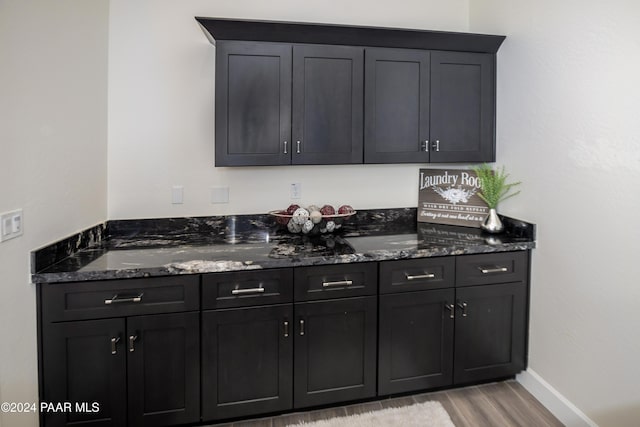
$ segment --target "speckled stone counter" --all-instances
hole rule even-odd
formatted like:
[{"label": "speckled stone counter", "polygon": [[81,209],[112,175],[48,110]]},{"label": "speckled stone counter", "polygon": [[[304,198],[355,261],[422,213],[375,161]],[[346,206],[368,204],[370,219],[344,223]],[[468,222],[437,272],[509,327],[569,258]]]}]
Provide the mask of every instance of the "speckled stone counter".
[{"label": "speckled stone counter", "polygon": [[535,248],[535,225],[503,216],[506,231],[499,235],[487,234],[478,229],[424,223],[416,224],[416,208],[364,210],[348,220],[337,233],[315,236],[291,235],[279,227],[269,215],[254,215],[109,221],[43,248],[32,253],[32,282],[37,283],[53,283],[190,274],[258,269],[390,260],[440,256],[526,250]]}]

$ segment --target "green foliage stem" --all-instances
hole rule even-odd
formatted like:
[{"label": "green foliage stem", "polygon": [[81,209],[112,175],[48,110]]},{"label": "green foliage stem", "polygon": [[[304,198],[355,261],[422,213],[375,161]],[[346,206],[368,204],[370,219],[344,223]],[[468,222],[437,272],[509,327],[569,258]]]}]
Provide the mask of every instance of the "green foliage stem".
[{"label": "green foliage stem", "polygon": [[499,202],[503,201],[520,193],[520,191],[508,194],[514,187],[522,183],[521,182],[507,183],[506,181],[509,175],[505,173],[504,167],[495,171],[487,164],[483,164],[472,169],[477,174],[480,184],[481,190],[478,195],[487,205],[491,209],[495,209]]}]

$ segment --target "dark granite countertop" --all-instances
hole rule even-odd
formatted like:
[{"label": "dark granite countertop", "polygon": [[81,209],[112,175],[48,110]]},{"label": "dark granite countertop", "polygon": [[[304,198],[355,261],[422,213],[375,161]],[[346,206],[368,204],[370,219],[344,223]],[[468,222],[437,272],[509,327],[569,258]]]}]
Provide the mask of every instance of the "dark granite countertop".
[{"label": "dark granite countertop", "polygon": [[499,235],[488,235],[477,229],[424,223],[416,224],[416,208],[374,210],[360,212],[336,233],[316,236],[292,235],[278,228],[272,217],[261,215],[112,221],[94,227],[32,253],[32,282],[37,283],[51,283],[174,275],[375,261],[523,250],[535,248],[535,225],[504,217],[506,232]]}]

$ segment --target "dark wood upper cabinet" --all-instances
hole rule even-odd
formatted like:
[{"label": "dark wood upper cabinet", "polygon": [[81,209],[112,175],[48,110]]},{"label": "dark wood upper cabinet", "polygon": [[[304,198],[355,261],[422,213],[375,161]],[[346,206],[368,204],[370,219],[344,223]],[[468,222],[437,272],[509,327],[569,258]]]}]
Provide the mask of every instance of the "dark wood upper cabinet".
[{"label": "dark wood upper cabinet", "polygon": [[366,49],[365,62],[365,126],[364,163],[408,163],[429,162],[429,118],[430,52],[404,49],[372,49]]},{"label": "dark wood upper cabinet", "polygon": [[216,136],[215,166],[235,166],[315,164],[475,162],[495,161],[495,54],[505,36],[330,25],[196,18],[216,47]]},{"label": "dark wood upper cabinet", "polygon": [[292,164],[331,164],[362,163],[363,125],[363,49],[355,47],[295,45],[293,49],[293,151]]},{"label": "dark wood upper cabinet", "polygon": [[268,165],[290,164],[291,160],[290,142],[291,138],[291,71],[292,45],[254,42],[225,41],[218,43],[216,51],[215,165],[217,166]]},{"label": "dark wood upper cabinet", "polygon": [[495,161],[495,55],[488,54],[457,52],[431,52],[431,107],[430,134],[431,162],[488,162]]}]

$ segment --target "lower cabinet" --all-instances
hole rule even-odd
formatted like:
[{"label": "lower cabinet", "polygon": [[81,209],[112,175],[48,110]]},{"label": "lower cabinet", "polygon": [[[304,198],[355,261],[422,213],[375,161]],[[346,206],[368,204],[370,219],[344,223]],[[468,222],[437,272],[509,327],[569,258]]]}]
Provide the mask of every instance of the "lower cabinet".
[{"label": "lower cabinet", "polygon": [[453,384],[461,384],[514,375],[525,368],[526,316],[526,285],[522,282],[456,288],[455,345],[454,372]]},{"label": "lower cabinet", "polygon": [[[516,374],[525,368],[527,317],[526,252],[484,255],[462,256],[456,259],[456,280],[447,280],[447,276],[454,276],[443,262],[430,259],[381,263],[381,278],[402,276],[407,278],[404,284],[397,280],[393,284],[400,292],[380,295],[378,383],[378,395],[385,395],[504,378]],[[428,287],[429,280],[435,289],[411,291],[411,286],[421,289]],[[381,283],[381,290],[392,288]],[[514,279],[519,281],[499,283]]]},{"label": "lower cabinet", "polygon": [[287,410],[292,407],[293,319],[293,304],[280,305],[221,310],[209,310],[202,313],[202,385],[203,419],[208,420],[229,418]]},{"label": "lower cabinet", "polygon": [[380,296],[380,314],[378,380],[378,394],[385,395],[451,385],[453,376],[454,334],[454,320],[450,318],[446,305],[454,299],[454,289],[437,290],[384,295]]},{"label": "lower cabinet", "polygon": [[377,298],[373,296],[323,301],[317,301],[295,304],[295,315],[297,322],[295,341],[294,374],[294,407],[299,408],[373,397],[376,393],[376,362]]},{"label": "lower cabinet", "polygon": [[162,314],[111,319],[64,322],[47,325],[44,331],[44,402],[71,402],[74,410],[62,412],[45,412],[46,426],[125,426],[161,426],[197,422],[200,415],[199,382],[199,313],[184,313]]},{"label": "lower cabinet", "polygon": [[260,415],[509,377],[526,368],[529,252],[513,252],[234,272],[187,276],[39,286],[42,325],[40,330],[41,398],[43,402],[72,402],[74,411],[42,412],[42,426],[161,426],[191,424]]}]

